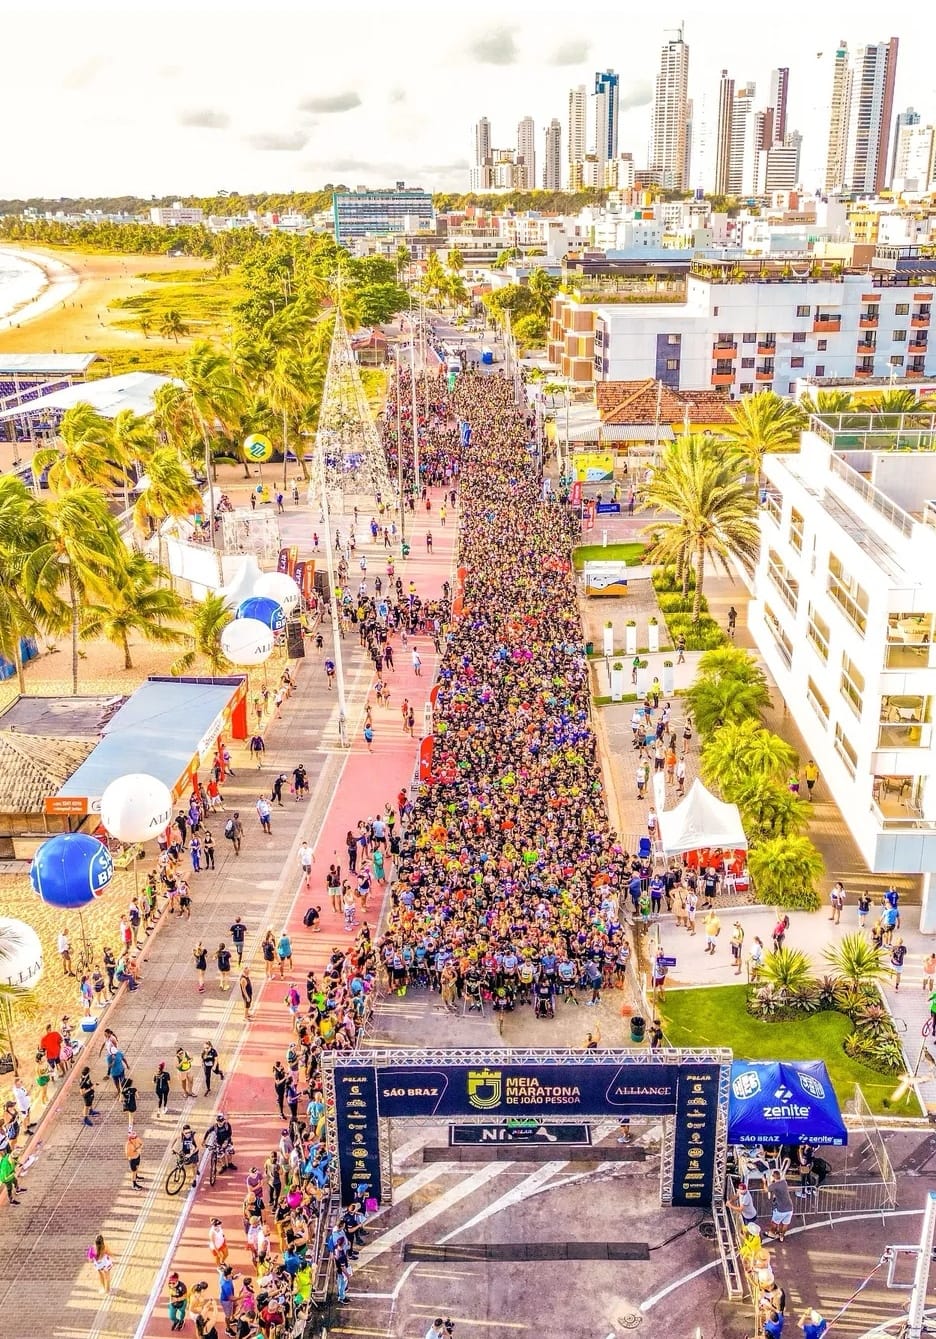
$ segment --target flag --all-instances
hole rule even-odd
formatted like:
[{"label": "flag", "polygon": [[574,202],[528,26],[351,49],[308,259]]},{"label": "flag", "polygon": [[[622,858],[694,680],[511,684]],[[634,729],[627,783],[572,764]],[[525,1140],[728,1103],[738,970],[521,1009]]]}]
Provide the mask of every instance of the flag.
[{"label": "flag", "polygon": [[298,559],[298,546],[294,545],[289,547],[287,554],[287,574],[293,577]]},{"label": "flag", "polygon": [[277,562],[277,572],[283,574],[289,574],[289,550],[286,546],[280,549]]},{"label": "flag", "polygon": [[434,778],[432,769],[434,746],[434,738],[430,734],[422,739],[419,750],[419,781],[424,784],[432,784]]},{"label": "flag", "polygon": [[582,500],[582,485],[580,481],[575,481],[571,486],[569,497],[569,502],[573,505],[580,505]]},{"label": "flag", "polygon": [[303,560],[297,563],[293,574],[293,578],[305,598],[305,592],[304,588],[305,582],[305,576],[306,562]]}]

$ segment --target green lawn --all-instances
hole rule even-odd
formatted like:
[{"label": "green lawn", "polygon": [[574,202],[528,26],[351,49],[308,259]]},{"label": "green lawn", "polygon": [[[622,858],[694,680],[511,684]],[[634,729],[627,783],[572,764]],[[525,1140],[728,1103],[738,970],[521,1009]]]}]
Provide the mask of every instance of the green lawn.
[{"label": "green lawn", "polygon": [[638,542],[625,542],[603,546],[599,544],[584,545],[575,549],[573,554],[574,568],[581,571],[586,561],[625,561],[629,566],[641,563],[645,545]]},{"label": "green lawn", "polygon": [[660,1008],[668,1041],[676,1047],[723,1046],[731,1048],[736,1058],[759,1060],[790,1059],[820,1059],[825,1061],[842,1106],[852,1098],[855,1084],[859,1083],[871,1109],[878,1114],[918,1114],[912,1101],[895,1110],[886,1101],[897,1085],[898,1079],[879,1074],[846,1055],[842,1043],[852,1029],[851,1021],[844,1015],[829,1011],[808,1016],[801,1021],[769,1023],[752,1018],[745,1010],[746,986],[737,986],[669,991]]}]

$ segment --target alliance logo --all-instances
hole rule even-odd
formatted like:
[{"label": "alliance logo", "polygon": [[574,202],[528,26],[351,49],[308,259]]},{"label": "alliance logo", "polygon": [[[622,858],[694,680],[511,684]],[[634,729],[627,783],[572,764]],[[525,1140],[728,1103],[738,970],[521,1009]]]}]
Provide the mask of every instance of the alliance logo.
[{"label": "alliance logo", "polygon": [[502,1093],[502,1072],[485,1068],[480,1071],[469,1071],[467,1078],[467,1094],[469,1105],[478,1110],[490,1110],[500,1105]]}]

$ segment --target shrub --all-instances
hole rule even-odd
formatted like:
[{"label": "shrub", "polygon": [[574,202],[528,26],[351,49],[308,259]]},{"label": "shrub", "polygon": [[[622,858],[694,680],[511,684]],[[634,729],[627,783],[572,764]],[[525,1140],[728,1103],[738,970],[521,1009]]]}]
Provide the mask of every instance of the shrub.
[{"label": "shrub", "polygon": [[707,651],[717,649],[725,644],[726,639],[724,633],[715,620],[708,615],[702,615],[698,623],[693,623],[690,613],[675,613],[666,616],[666,622],[672,641],[681,633],[686,637],[686,646],[688,650]]},{"label": "shrub", "polygon": [[865,1034],[859,1029],[848,1036],[843,1044],[846,1054],[882,1074],[895,1075],[904,1071],[905,1061],[902,1047],[896,1033],[891,1025],[890,1033],[876,1037]]},{"label": "shrub", "polygon": [[[652,578],[652,583],[656,592],[682,592],[682,582],[677,580],[675,566],[663,565],[655,569]],[[695,573],[690,569],[688,587],[690,592],[695,589]]]},{"label": "shrub", "polygon": [[[657,603],[660,610],[663,615],[678,613],[692,614],[693,606],[693,596],[683,597],[681,592],[665,593],[658,593]],[[702,614],[708,613],[708,600],[703,595],[701,603]]]}]

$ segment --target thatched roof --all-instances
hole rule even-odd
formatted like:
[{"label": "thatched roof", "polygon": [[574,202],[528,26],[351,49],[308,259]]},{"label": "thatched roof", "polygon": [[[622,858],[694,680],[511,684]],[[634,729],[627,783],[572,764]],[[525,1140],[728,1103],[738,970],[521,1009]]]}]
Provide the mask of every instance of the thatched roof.
[{"label": "thatched roof", "polygon": [[96,737],[76,738],[39,736],[6,729],[0,732],[0,813],[11,814],[42,813],[45,798],[55,794],[81,763],[85,761],[98,741]]}]

